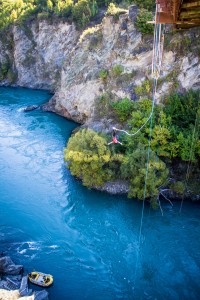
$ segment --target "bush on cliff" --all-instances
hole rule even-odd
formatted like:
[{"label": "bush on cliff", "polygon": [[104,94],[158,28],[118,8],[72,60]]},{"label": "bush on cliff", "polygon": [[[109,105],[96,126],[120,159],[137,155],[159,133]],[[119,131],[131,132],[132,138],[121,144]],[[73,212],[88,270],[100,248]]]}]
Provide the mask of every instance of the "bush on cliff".
[{"label": "bush on cliff", "polygon": [[148,24],[147,21],[152,21],[153,19],[153,14],[149,11],[145,9],[141,9],[138,15],[137,14],[136,22],[136,26],[139,31],[141,31],[142,34],[152,34],[154,30],[154,28],[153,24]]},{"label": "bush on cliff", "polygon": [[128,11],[124,9],[122,9],[118,7],[113,3],[110,3],[107,10],[106,15],[108,15],[113,16],[115,20],[118,20],[119,19],[119,15],[122,14],[126,13]]},{"label": "bush on cliff", "polygon": [[[150,11],[154,11],[155,10],[156,2],[155,0],[134,0],[134,2],[137,6],[138,5],[139,8],[144,8]],[[129,0],[131,4],[131,2],[133,1]]]},{"label": "bush on cliff", "polygon": [[80,0],[73,6],[72,11],[72,16],[74,21],[76,22],[77,26],[79,29],[83,29],[89,24],[91,17],[93,17],[97,14],[98,10],[96,0]]},{"label": "bush on cliff", "polygon": [[69,17],[71,15],[73,6],[74,5],[74,1],[72,0],[59,1],[61,0],[57,1],[54,8],[53,9],[56,15],[58,16],[65,17]]},{"label": "bush on cliff", "polygon": [[121,122],[125,122],[129,117],[132,111],[134,104],[132,101],[127,98],[125,98],[120,101],[114,102],[112,105],[113,108],[118,117]]}]

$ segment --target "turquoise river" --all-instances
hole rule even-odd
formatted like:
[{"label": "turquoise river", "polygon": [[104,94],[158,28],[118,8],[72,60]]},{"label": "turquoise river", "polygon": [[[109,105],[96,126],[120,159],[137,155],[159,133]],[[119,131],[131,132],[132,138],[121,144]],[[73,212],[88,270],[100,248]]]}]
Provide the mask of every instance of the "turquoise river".
[{"label": "turquoise river", "polygon": [[85,299],[98,300],[127,299],[200,299],[200,203],[184,202],[181,214],[179,213],[180,203],[176,202],[172,208],[168,201],[162,201],[163,213],[162,217],[160,210],[153,210],[146,203],[142,225],[141,243],[139,247],[139,232],[142,208],[142,202],[129,199],[125,196],[115,196],[87,189],[78,181],[72,177],[63,160],[63,150],[72,131],[78,125],[52,113],[43,112],[39,109],[29,112],[24,112],[23,108],[29,105],[42,104],[52,97],[49,92],[17,88],[2,88],[0,90],[0,251],[5,255],[10,255],[15,263],[23,264],[26,271],[38,270],[47,273],[51,273],[54,277],[54,285],[48,289],[50,300]]}]

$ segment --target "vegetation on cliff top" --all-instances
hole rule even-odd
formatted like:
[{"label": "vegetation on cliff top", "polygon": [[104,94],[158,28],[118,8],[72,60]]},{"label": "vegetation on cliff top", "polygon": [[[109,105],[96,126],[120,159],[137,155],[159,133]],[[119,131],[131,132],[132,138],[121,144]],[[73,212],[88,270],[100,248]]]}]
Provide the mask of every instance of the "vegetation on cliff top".
[{"label": "vegetation on cliff top", "polygon": [[[104,7],[104,8],[108,7],[108,14],[114,15],[118,15],[124,12],[124,10],[115,6],[118,4],[123,7],[135,3],[141,8],[152,10],[155,6],[155,1],[151,0],[133,0],[135,1],[129,0],[122,1],[118,0],[117,1],[107,0],[77,0],[79,1],[71,0],[6,0],[1,1],[0,18],[0,30],[7,27],[9,25],[15,23],[20,23],[26,20],[31,16],[37,16],[38,18],[45,17],[50,17],[55,16],[68,18],[69,21],[74,21],[79,29],[83,29],[89,24],[90,20],[95,18],[100,8]],[[148,18],[149,14],[143,14],[140,22],[147,17]]]},{"label": "vegetation on cliff top", "polygon": [[[146,166],[147,168],[147,152],[150,132],[148,124],[138,134],[133,137],[124,134],[120,134],[119,138],[123,145],[118,145],[106,146],[111,136],[101,135],[91,130],[84,129],[75,134],[71,137],[65,150],[65,159],[72,174],[82,179],[84,185],[88,187],[101,186],[105,181],[119,179],[124,179],[129,181],[129,197],[135,197],[143,200]],[[167,184],[168,174],[172,164],[175,159],[183,162],[188,162],[197,168],[200,160],[200,135],[199,131],[200,121],[200,116],[199,91],[190,91],[185,95],[180,95],[174,94],[165,98],[163,103],[156,106],[153,118],[152,136],[151,141],[150,157],[148,166],[149,172],[146,184],[146,198],[151,198],[154,204],[158,196],[160,188]],[[117,122],[121,122],[123,127],[131,133],[136,132],[147,119],[149,117],[151,109],[151,101],[147,99],[138,102],[134,102],[126,98],[118,102],[110,103],[110,110],[113,110]],[[184,184],[179,182],[177,186],[174,182],[171,186],[175,191],[184,192]]]}]

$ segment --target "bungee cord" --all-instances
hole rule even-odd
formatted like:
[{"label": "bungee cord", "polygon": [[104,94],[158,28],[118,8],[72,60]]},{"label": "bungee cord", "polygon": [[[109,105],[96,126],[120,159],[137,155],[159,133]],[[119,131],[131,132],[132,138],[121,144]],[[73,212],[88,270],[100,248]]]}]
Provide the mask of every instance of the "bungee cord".
[{"label": "bungee cord", "polygon": [[[156,7],[155,25],[154,36],[153,50],[152,59],[152,77],[157,80],[160,75],[162,64],[163,59],[164,41],[165,28],[165,24],[164,24],[162,29],[162,24],[158,24],[159,22],[160,21],[156,18],[160,19],[160,14],[159,14],[157,6]],[[119,129],[113,126],[113,130],[123,132],[129,136],[134,136],[142,130],[151,118],[153,113],[152,110],[149,116],[143,125],[134,133],[129,133],[125,130],[123,129]],[[157,83],[156,81],[156,86],[154,81],[153,94],[154,99],[156,94],[157,88]],[[157,16],[158,13],[158,18]]]},{"label": "bungee cord", "polygon": [[[151,141],[153,126],[153,118],[152,118],[154,111],[156,97],[157,83],[160,72],[160,71],[162,64],[161,60],[163,55],[163,47],[161,47],[161,24],[159,24],[160,14],[160,5],[156,4],[155,20],[154,35],[153,49],[152,62],[152,76],[154,79],[153,89],[152,106],[150,115],[146,122],[139,128],[137,132],[132,135],[134,135],[140,131],[146,124],[150,119],[150,128],[148,145],[147,158],[146,166],[145,179],[144,190],[141,215],[139,232],[138,245],[138,250],[136,253],[136,263],[135,267],[134,286],[135,284],[137,271],[138,267],[138,263],[140,247],[141,243],[142,229],[144,214],[144,205],[146,196],[147,188],[147,184],[149,169],[150,151],[151,153],[150,145],[151,147]],[[164,41],[164,39],[162,39],[162,44]],[[164,30],[163,33],[164,35]],[[132,134],[127,134],[130,135]]]}]

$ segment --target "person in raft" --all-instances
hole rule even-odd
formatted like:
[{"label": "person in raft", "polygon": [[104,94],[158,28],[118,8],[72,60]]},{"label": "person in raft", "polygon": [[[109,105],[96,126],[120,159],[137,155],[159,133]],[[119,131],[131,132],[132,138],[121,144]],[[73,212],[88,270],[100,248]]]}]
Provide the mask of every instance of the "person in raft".
[{"label": "person in raft", "polygon": [[122,143],[117,140],[116,135],[116,130],[113,126],[112,136],[112,140],[109,144],[108,142],[108,145],[113,144],[111,143],[117,144],[117,143],[122,145]]}]

